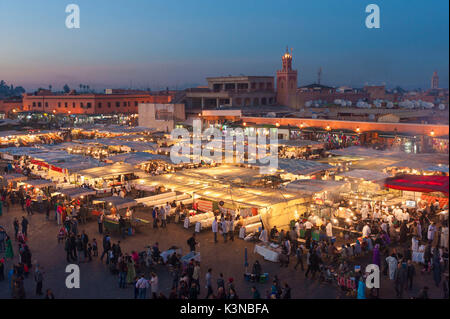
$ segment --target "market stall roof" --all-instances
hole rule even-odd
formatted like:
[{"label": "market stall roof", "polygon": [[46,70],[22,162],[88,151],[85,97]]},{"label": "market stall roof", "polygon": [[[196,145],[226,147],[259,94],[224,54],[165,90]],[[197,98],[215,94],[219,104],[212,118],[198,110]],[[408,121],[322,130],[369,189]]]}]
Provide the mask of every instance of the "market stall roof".
[{"label": "market stall roof", "polygon": [[59,191],[60,193],[65,195],[73,199],[78,198],[82,196],[95,195],[96,193],[96,191],[94,190],[80,187],[77,187],[73,188],[69,188],[63,189]]},{"label": "market stall roof", "polygon": [[139,133],[146,132],[150,133],[155,131],[154,129],[143,127],[138,126],[134,127],[127,126],[111,125],[106,127],[100,128],[98,128],[99,132],[114,133]]},{"label": "market stall roof", "polygon": [[94,179],[97,178],[116,176],[134,173],[135,172],[139,172],[139,169],[134,168],[134,166],[129,164],[123,163],[125,164],[116,163],[116,164],[100,167],[98,167],[82,170],[78,172],[79,175]]},{"label": "market stall roof", "polygon": [[324,180],[312,179],[300,179],[291,182],[286,185],[286,188],[293,191],[300,191],[300,192],[312,194],[327,191],[332,192],[340,189],[346,186],[348,183],[341,181]]},{"label": "market stall roof", "polygon": [[29,155],[39,153],[46,152],[46,150],[41,148],[33,147],[7,147],[9,148],[4,148],[0,149],[1,154],[2,153],[6,153],[12,155],[18,156]]},{"label": "market stall roof", "polygon": [[386,179],[385,183],[385,187],[395,189],[411,191],[428,193],[429,192],[441,192],[448,196],[449,194],[449,176],[438,176],[430,175],[426,176],[416,175],[401,175]]},{"label": "market stall roof", "polygon": [[427,171],[440,172],[445,173],[449,173],[449,165],[446,165],[441,164],[437,165],[434,165],[430,166],[425,169]]},{"label": "market stall roof", "polygon": [[151,186],[163,186],[167,189],[184,193],[191,194],[215,201],[223,201],[236,204],[241,207],[267,207],[279,203],[297,199],[305,198],[306,196],[290,190],[282,189],[261,188],[247,187],[243,188],[239,187],[233,187],[232,184],[217,180],[213,181],[186,174],[183,171],[172,174],[167,174],[156,176],[146,179],[137,180],[135,183]]},{"label": "market stall roof", "polygon": [[279,146],[301,147],[304,147],[316,145],[321,145],[325,144],[320,142],[308,140],[301,140],[297,139],[299,140],[279,140],[278,143]]},{"label": "market stall roof", "polygon": [[158,145],[155,143],[143,141],[132,141],[122,140],[118,138],[102,138],[100,139],[81,139],[77,141],[80,143],[84,143],[92,145],[97,144],[95,145],[114,146],[125,146],[135,151],[154,151],[158,149]]},{"label": "market stall roof", "polygon": [[21,183],[23,183],[30,186],[35,187],[43,187],[54,186],[55,184],[55,183],[49,180],[41,179],[36,179],[32,180],[28,180]]},{"label": "market stall roof", "polygon": [[[432,163],[421,161],[406,159],[407,160],[400,161],[395,163],[389,166],[401,168],[407,168],[419,170],[423,170],[428,171],[428,169],[433,167]],[[448,170],[448,165],[447,168]]]},{"label": "market stall roof", "polygon": [[108,197],[95,200],[94,205],[96,201],[97,202],[104,202],[111,206],[115,206],[118,209],[133,207],[138,205],[138,202],[133,199],[127,198],[123,198],[119,196],[110,196],[112,197]]},{"label": "market stall roof", "polygon": [[383,150],[385,151],[379,150],[375,150],[375,149],[358,146],[352,146],[347,148],[341,149],[330,150],[329,152],[334,155],[343,156],[348,156],[369,157],[373,158],[375,157],[379,158],[380,157],[395,157],[400,159],[404,157],[405,153],[395,151]]},{"label": "market stall roof", "polygon": [[12,182],[23,181],[27,180],[27,176],[21,174],[13,173],[12,174],[8,174],[1,176],[0,177],[8,182]]},{"label": "market stall roof", "polygon": [[[286,173],[290,173],[296,175],[308,175],[327,170],[334,169],[335,167],[326,163],[316,161],[296,159],[284,159],[280,158],[278,161],[278,170],[284,171]],[[268,164],[260,164],[259,162],[254,164],[250,164],[253,166],[265,166]]]},{"label": "market stall roof", "polygon": [[384,180],[390,176],[390,175],[387,174],[382,172],[372,170],[368,170],[356,169],[339,174],[339,176],[347,177],[348,178],[361,179],[372,182],[378,182]]},{"label": "market stall roof", "polygon": [[145,162],[158,160],[161,161],[171,164],[170,157],[162,155],[153,154],[146,152],[134,152],[130,153],[127,153],[115,155],[108,157],[107,160],[109,160],[113,162],[125,162],[132,165],[137,165]]}]

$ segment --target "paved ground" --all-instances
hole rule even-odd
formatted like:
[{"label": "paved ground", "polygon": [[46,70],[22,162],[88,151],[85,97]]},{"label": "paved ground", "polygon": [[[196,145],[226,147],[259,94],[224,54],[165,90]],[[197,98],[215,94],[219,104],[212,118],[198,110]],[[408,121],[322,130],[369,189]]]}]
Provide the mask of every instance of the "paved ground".
[{"label": "paved ground", "polygon": [[[57,243],[56,235],[59,228],[54,221],[46,221],[44,215],[36,214],[29,218],[29,245],[33,255],[32,259],[34,263],[38,261],[44,268],[44,289],[51,288],[57,298],[133,298],[134,294],[132,286],[126,289],[119,289],[117,277],[110,274],[106,266],[96,259],[89,263],[80,263],[81,277],[81,289],[68,289],[65,285],[65,279],[67,275],[65,271],[66,263],[64,245]],[[269,272],[270,277],[277,274],[282,282],[287,281],[292,289],[292,297],[305,299],[312,298],[345,298],[337,288],[327,284],[320,284],[317,280],[305,279],[301,270],[294,271],[292,261],[288,268],[280,268],[279,264],[265,261],[260,256],[253,253],[254,244],[237,239],[233,242],[214,244],[212,234],[209,230],[199,234],[197,239],[200,243],[201,263],[201,297],[205,297],[204,278],[207,268],[213,268],[214,284],[219,273],[223,271],[225,278],[234,277],[238,295],[242,298],[251,298],[250,288],[252,284],[243,280],[244,264],[244,248],[247,247],[250,266],[257,259],[262,263],[263,272]],[[191,231],[183,228],[181,224],[169,224],[167,229],[154,230],[149,228],[140,233],[121,241],[122,252],[128,252],[132,250],[143,251],[144,247],[158,241],[162,251],[173,245],[181,247],[185,253],[188,249],[186,242],[187,238],[191,235]],[[420,288],[425,284],[430,286],[430,298],[442,298],[442,289],[434,286],[431,274],[421,275],[417,265],[417,275],[414,290],[404,295],[404,299],[417,295]],[[10,235],[14,234],[12,226],[13,217],[21,218],[24,213],[16,206],[9,212],[4,212],[0,219],[0,223]],[[165,266],[156,266],[162,292],[168,295],[172,281]],[[79,227],[79,231],[85,230],[91,239],[96,237],[101,249],[102,236],[97,233],[97,224],[95,221]],[[382,278],[380,298],[395,298],[395,292],[392,284],[387,278]],[[34,293],[35,285],[31,276],[25,282],[27,298],[36,298]],[[11,298],[7,280],[0,282],[0,298]],[[257,284],[262,296],[270,289],[271,279],[265,284]],[[7,261],[5,273],[11,268],[12,262]],[[14,242],[15,262],[17,262],[17,246]],[[113,236],[113,242],[120,240]],[[364,266],[368,261],[361,260]],[[147,213],[139,213],[144,215],[149,218]]]}]

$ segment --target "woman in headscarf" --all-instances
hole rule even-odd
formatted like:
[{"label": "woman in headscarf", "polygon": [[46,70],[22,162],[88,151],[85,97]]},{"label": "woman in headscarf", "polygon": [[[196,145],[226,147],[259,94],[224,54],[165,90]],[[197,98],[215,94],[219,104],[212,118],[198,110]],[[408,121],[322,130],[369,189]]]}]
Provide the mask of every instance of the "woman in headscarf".
[{"label": "woman in headscarf", "polygon": [[357,293],[357,299],[366,299],[365,292],[365,285],[363,276],[360,276],[358,284]]},{"label": "woman in headscarf", "polygon": [[8,259],[12,259],[14,256],[14,254],[11,240],[9,236],[6,236],[6,241],[5,239],[6,244],[6,248],[5,257]]},{"label": "woman in headscarf", "polygon": [[380,245],[378,244],[376,244],[374,250],[373,248],[372,263],[378,265],[380,267],[381,262],[380,261],[380,249],[379,251]]}]

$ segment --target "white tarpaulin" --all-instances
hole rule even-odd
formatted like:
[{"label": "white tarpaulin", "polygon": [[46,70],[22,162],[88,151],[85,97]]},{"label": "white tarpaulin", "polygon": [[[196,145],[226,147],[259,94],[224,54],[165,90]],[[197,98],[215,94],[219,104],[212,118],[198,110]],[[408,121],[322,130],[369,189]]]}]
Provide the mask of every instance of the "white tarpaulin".
[{"label": "white tarpaulin", "polygon": [[341,176],[349,178],[361,179],[372,182],[379,182],[391,176],[387,174],[382,172],[381,172],[369,170],[362,170],[359,169],[350,171],[341,174],[338,176]]}]

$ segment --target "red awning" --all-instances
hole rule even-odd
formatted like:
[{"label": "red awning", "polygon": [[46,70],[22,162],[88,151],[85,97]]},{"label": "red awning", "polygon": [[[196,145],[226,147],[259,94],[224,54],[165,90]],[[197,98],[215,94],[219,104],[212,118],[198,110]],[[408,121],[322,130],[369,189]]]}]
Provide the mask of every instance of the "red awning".
[{"label": "red awning", "polygon": [[402,175],[390,178],[387,178],[385,182],[385,187],[394,189],[410,191],[429,193],[430,192],[441,192],[448,196],[449,194],[449,176],[432,176],[410,175]]}]

